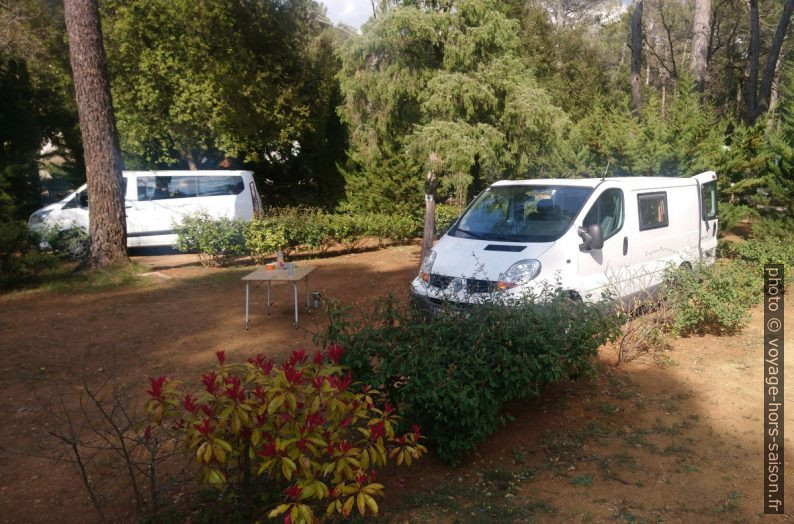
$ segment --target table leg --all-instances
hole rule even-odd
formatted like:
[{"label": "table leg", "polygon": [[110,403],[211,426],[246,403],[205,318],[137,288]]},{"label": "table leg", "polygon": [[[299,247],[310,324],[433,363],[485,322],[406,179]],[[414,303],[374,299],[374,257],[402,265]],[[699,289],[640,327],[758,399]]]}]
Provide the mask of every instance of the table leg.
[{"label": "table leg", "polygon": [[248,330],[249,320],[249,283],[250,282],[246,281],[245,294],[245,330]]},{"label": "table leg", "polygon": [[271,296],[271,281],[268,281],[267,303],[267,312],[268,316],[270,314]]},{"label": "table leg", "polygon": [[293,282],[294,297],[295,315],[295,323],[297,326],[298,322],[298,284],[297,282]]}]

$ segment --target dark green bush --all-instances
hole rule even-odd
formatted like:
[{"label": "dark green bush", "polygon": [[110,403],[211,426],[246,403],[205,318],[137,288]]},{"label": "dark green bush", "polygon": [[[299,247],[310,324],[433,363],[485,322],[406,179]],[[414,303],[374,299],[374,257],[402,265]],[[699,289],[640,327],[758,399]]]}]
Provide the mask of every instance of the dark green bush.
[{"label": "dark green bush", "polygon": [[752,221],[751,232],[751,237],[759,239],[775,238],[790,241],[794,240],[794,220],[787,217],[764,217]]},{"label": "dark green bush", "polygon": [[197,252],[202,265],[225,265],[233,258],[247,254],[246,244],[244,236],[245,222],[239,219],[219,218],[210,217],[206,212],[199,212],[187,216],[178,224],[173,225],[178,237],[174,245],[175,249],[184,252]]},{"label": "dark green bush", "polygon": [[733,229],[743,220],[748,219],[753,220],[759,218],[759,214],[757,210],[746,205],[725,203],[720,202],[718,210],[719,212],[719,227],[721,232],[727,232]]},{"label": "dark green bush", "polygon": [[426,431],[441,459],[453,463],[497,429],[504,419],[500,412],[505,401],[538,396],[543,386],[566,378],[591,373],[598,347],[618,334],[617,317],[601,305],[573,303],[565,293],[548,290],[535,299],[528,298],[510,307],[488,304],[480,305],[471,315],[449,308],[430,320],[418,310],[402,306],[392,297],[376,303],[373,313],[354,318],[350,309],[331,306],[329,326],[321,338],[326,342],[336,342],[346,347],[345,362],[362,381],[384,389],[409,419],[418,421]]},{"label": "dark green bush", "polygon": [[22,286],[33,281],[40,272],[56,265],[59,259],[55,254],[41,252],[38,248],[39,238],[35,235],[30,235],[26,223],[10,220],[0,221],[0,289],[9,289]]},{"label": "dark green bush", "polygon": [[754,266],[743,261],[720,260],[717,264],[709,266],[699,264],[692,268],[681,268],[668,271],[663,288],[667,302],[673,309],[673,323],[671,327],[674,334],[706,333],[727,334],[734,333],[744,326],[749,319],[748,310],[761,300],[762,284],[762,275]]}]

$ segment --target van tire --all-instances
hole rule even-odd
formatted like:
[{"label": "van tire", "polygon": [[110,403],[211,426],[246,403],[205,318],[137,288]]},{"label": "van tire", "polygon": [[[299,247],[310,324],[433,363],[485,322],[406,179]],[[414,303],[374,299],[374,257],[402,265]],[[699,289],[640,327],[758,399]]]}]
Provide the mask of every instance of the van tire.
[{"label": "van tire", "polygon": [[83,230],[77,229],[70,229],[59,233],[58,244],[62,248],[62,252],[69,261],[82,261],[88,258],[90,247],[90,238]]}]

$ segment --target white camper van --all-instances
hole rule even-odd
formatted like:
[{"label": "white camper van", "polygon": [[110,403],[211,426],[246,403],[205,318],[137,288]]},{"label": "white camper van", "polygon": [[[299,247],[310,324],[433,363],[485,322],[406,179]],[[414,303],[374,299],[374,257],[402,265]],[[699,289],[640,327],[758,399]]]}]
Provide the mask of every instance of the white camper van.
[{"label": "white camper van", "polygon": [[621,299],[658,285],[667,266],[693,264],[697,261],[714,262],[717,245],[717,193],[715,172],[705,172],[690,178],[636,177],[589,179],[551,179],[496,182],[478,196],[422,262],[419,276],[412,282],[412,293],[421,303],[433,307],[444,302],[475,303],[484,297],[508,299],[517,297],[546,283],[563,286],[573,297],[596,301],[606,292]]},{"label": "white camper van", "polygon": [[[251,171],[208,170],[204,171],[124,171],[122,189],[125,202],[128,247],[172,245],[177,239],[172,226],[188,214],[204,211],[213,217],[225,217],[251,220],[261,208],[261,201]],[[51,226],[64,230],[76,227],[88,230],[90,197],[84,185],[61,201],[47,206],[33,213],[28,221],[33,230]]]}]

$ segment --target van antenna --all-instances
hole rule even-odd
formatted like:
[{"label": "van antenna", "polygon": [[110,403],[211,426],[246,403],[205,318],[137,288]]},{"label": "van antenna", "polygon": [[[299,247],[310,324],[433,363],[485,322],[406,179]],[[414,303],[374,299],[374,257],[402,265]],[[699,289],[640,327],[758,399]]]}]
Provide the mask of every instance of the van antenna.
[{"label": "van antenna", "polygon": [[611,159],[612,158],[608,159],[608,162],[603,176],[602,179],[605,178],[608,172],[611,160]]}]

